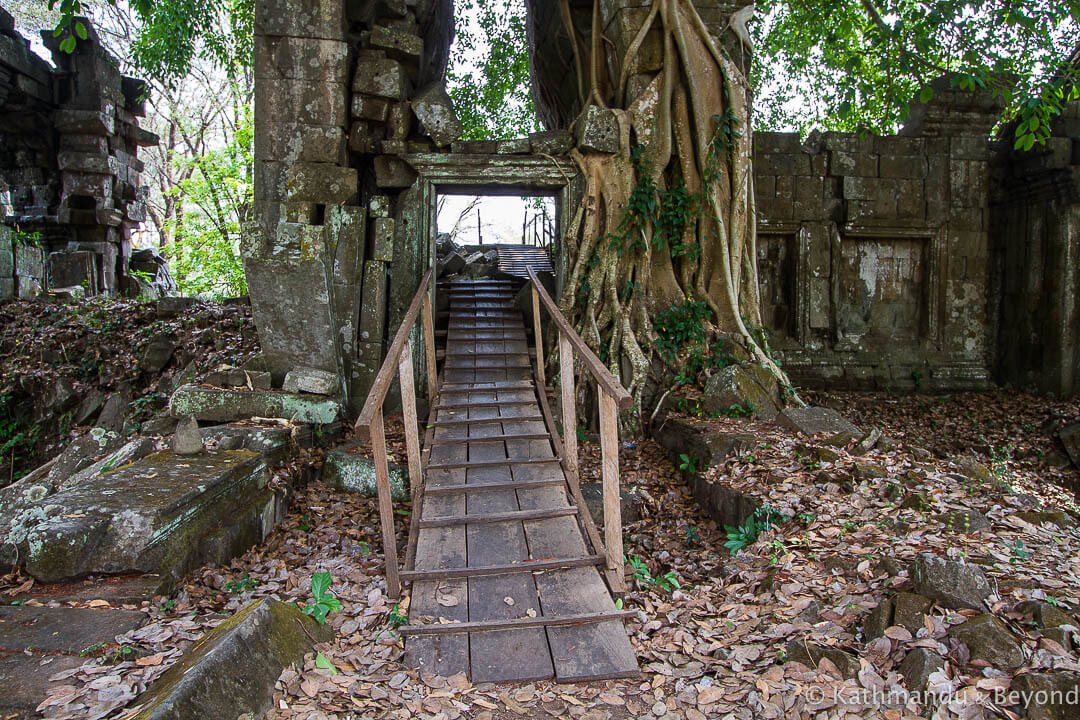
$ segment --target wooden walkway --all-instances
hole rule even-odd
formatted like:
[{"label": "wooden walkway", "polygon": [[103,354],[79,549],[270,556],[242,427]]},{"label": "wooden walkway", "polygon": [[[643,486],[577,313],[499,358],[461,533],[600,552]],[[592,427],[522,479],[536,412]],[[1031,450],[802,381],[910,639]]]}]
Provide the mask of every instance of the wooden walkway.
[{"label": "wooden walkway", "polygon": [[422,454],[424,484],[413,506],[419,509],[414,560],[401,575],[402,582],[412,582],[409,626],[405,627],[407,661],[422,671],[448,675],[466,671],[474,682],[533,681],[554,678],[561,682],[637,676],[638,666],[618,612],[599,569],[605,558],[588,538],[580,513],[588,511],[571,500],[581,494],[568,478],[553,450],[560,447],[546,404],[540,404],[521,312],[514,307],[514,289],[509,281],[458,282],[449,286],[451,308],[438,403],[430,415],[427,443]]}]

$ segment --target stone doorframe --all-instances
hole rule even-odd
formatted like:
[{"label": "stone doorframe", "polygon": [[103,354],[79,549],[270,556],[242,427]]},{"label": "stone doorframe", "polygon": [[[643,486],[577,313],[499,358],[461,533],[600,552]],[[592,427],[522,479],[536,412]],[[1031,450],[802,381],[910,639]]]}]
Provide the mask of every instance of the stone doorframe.
[{"label": "stone doorframe", "polygon": [[[579,177],[578,168],[568,156],[524,154],[436,153],[420,153],[400,156],[418,175],[415,186],[425,211],[417,213],[417,232],[420,238],[426,238],[430,267],[435,267],[436,201],[438,193],[492,195],[555,196],[556,243],[560,249],[563,245],[562,238],[570,222],[573,180]],[[562,265],[559,258],[553,258],[560,279]]]}]

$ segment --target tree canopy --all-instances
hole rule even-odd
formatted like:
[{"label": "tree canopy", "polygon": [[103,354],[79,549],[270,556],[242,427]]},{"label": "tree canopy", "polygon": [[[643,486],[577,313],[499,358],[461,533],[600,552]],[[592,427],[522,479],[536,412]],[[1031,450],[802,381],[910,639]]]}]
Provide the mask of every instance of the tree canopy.
[{"label": "tree canopy", "polygon": [[[756,19],[748,23],[755,42],[756,125],[765,130],[782,128],[893,132],[904,120],[912,102],[930,100],[929,81],[948,72],[960,88],[987,87],[1006,99],[1005,119],[1017,119],[1017,145],[1027,149],[1046,138],[1050,122],[1067,102],[1080,97],[1077,66],[1079,0],[759,0]],[[535,124],[531,95],[523,0],[507,0],[501,3],[458,0],[456,14],[475,13],[480,32],[459,25],[448,82],[469,138],[506,137],[529,131]],[[235,70],[251,62],[254,0],[228,0],[220,4],[199,0],[129,0],[142,21],[133,54],[140,70],[163,83],[185,76],[195,58],[211,58]],[[80,32],[76,18],[89,0],[48,0],[48,7],[60,9],[57,35],[68,34],[72,45]]]}]

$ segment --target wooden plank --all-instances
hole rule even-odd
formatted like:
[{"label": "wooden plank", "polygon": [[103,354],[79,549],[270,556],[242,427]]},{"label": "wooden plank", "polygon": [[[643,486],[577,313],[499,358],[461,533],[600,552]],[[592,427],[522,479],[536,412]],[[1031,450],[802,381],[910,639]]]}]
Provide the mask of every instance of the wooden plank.
[{"label": "wooden plank", "polygon": [[479,524],[534,520],[575,515],[579,511],[574,507],[565,507],[540,510],[523,510],[500,512],[492,512],[481,514],[469,514],[462,516],[456,516],[438,517],[430,519],[421,519],[420,524],[421,529],[435,527],[468,524]]},{"label": "wooden plank", "polygon": [[534,284],[531,289],[535,353],[537,366],[537,375],[539,386],[541,393],[546,385],[543,347],[542,326],[540,315],[539,297]]},{"label": "wooden plank", "polygon": [[606,555],[595,554],[574,557],[527,560],[515,563],[501,563],[461,568],[450,567],[434,569],[422,569],[419,565],[417,570],[401,572],[401,578],[408,581],[465,578],[525,572],[535,573],[576,567],[606,565]]},{"label": "wooden plank", "polygon": [[[468,425],[500,424],[507,421],[507,418],[494,417],[496,418],[449,420],[445,421],[439,420],[434,423],[434,427],[446,427]],[[543,420],[542,416],[538,415],[511,419],[517,422],[527,420]]]},{"label": "wooden plank", "polygon": [[563,423],[563,435],[562,439],[566,463],[572,471],[576,472],[578,467],[577,423],[576,414],[576,401],[573,356],[572,346],[568,334],[560,328],[559,337],[560,386]]},{"label": "wooden plank", "polygon": [[[535,440],[548,439],[548,434],[546,433],[529,433],[507,434],[489,436],[485,436],[482,440],[490,442],[496,441],[519,440]],[[451,441],[436,441],[435,444],[442,444],[448,442],[460,442],[458,439]]]},{"label": "wooden plank", "polygon": [[476,461],[472,460],[450,463],[429,464],[429,469],[439,469],[493,467],[501,467],[518,465],[558,463],[558,459],[554,458],[539,459],[527,458],[505,458],[501,460],[492,460]]},{"label": "wooden plank", "polygon": [[501,482],[473,483],[457,487],[428,487],[425,491],[424,495],[432,495],[490,491],[510,489],[526,489],[544,487],[559,487],[564,485],[565,481],[561,478],[542,480],[513,480]]},{"label": "wooden plank", "polygon": [[449,383],[443,383],[442,392],[447,394],[452,393],[465,393],[483,390],[524,389],[532,389],[533,386],[531,382],[508,382],[504,383],[491,383],[471,384],[465,387],[457,387],[457,384]]},{"label": "wooden plank", "polygon": [[393,511],[390,490],[383,420],[380,407],[370,423],[371,441],[373,449],[379,512],[382,532],[388,597],[396,601],[400,596],[400,584]]},{"label": "wooden plank", "polygon": [[605,392],[600,391],[599,404],[602,462],[602,481],[604,516],[605,542],[608,559],[608,569],[615,571],[621,586],[624,582],[625,564],[623,558],[623,545],[618,452],[618,438],[617,415],[615,400]]},{"label": "wooden plank", "polygon": [[407,452],[408,463],[412,499],[416,501],[421,491],[423,479],[420,457],[420,446],[418,434],[418,420],[416,407],[414,381],[414,372],[411,347],[407,342],[400,357],[398,369]]},{"label": "wooden plank", "polygon": [[[460,622],[468,622],[467,580],[442,578],[425,580],[421,578],[413,581],[409,614],[414,619],[422,616],[441,617]],[[467,633],[449,635],[411,638],[406,643],[407,662],[412,667],[444,676],[469,671],[469,646]],[[419,530],[415,566],[420,570],[467,566],[465,527],[443,527]],[[465,470],[428,471],[425,480],[426,490],[423,495],[421,508],[413,511],[429,517],[465,513],[464,495],[437,495],[429,492],[432,487],[464,486],[466,474]],[[437,448],[425,448],[428,459],[453,460],[467,457],[467,447],[463,441],[460,445],[445,444]],[[441,440],[467,437],[467,428],[452,427],[429,430]],[[450,596],[458,598],[458,604],[450,606],[439,603],[439,597],[445,599]],[[429,417],[436,418],[434,410]]]},{"label": "wooden plank", "polygon": [[[540,680],[552,677],[554,672],[546,635],[542,627],[470,634],[470,663],[473,682],[503,682]],[[508,574],[473,576],[468,579],[470,621],[495,621],[526,615],[530,608],[538,615],[541,608],[531,572],[520,571]],[[530,556],[522,524],[516,523],[473,523],[466,526],[469,565],[487,566],[499,562],[527,560]],[[515,492],[509,490],[468,496],[466,502],[468,515],[490,516],[519,510]],[[510,480],[511,476],[507,467],[468,469],[466,483]],[[505,448],[488,443],[470,443],[469,456],[480,461],[492,462],[505,455]],[[504,601],[508,596],[512,603]]]},{"label": "wooden plank", "polygon": [[457,633],[465,631],[472,632],[482,632],[527,627],[546,627],[595,623],[613,620],[620,621],[638,616],[635,611],[615,611],[600,613],[583,613],[559,617],[553,616],[546,616],[514,618],[503,620],[445,624],[409,625],[399,628],[399,633],[404,636],[436,635]]},{"label": "wooden plank", "polygon": [[529,274],[541,301],[560,330],[560,342],[564,335],[577,353],[578,353],[598,384],[614,398],[618,407],[626,410],[633,406],[633,398],[589,347],[573,328],[537,278],[535,272],[530,269]]},{"label": "wooden plank", "polygon": [[478,409],[483,407],[494,408],[498,408],[507,405],[512,405],[527,406],[535,404],[535,400],[521,400],[523,401],[501,402],[484,402],[466,403],[444,404],[437,407],[441,411],[450,410]]},{"label": "wooden plank", "polygon": [[531,357],[530,352],[477,352],[473,353],[463,352],[447,352],[444,357],[451,358],[461,357],[480,358],[493,358],[516,357]]}]

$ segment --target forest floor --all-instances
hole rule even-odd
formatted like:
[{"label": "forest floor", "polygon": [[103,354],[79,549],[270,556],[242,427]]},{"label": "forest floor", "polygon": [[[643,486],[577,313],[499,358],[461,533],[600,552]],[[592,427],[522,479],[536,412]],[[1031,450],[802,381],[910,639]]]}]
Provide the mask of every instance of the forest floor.
[{"label": "forest floor", "polygon": [[[906,696],[898,666],[909,650],[931,648],[945,657],[944,666],[926,674],[927,690],[942,698],[939,717],[1016,717],[1006,692],[1032,671],[1080,671],[1075,650],[1047,638],[1014,608],[1022,600],[1046,601],[1070,614],[1080,608],[1080,533],[1024,521],[1017,513],[1040,509],[1078,514],[1075,499],[1064,487],[1080,487],[1080,470],[1046,465],[1061,452],[1054,427],[1080,417],[1080,405],[1001,391],[937,397],[846,393],[814,396],[862,425],[876,424],[893,441],[858,458],[841,448],[823,462],[812,451],[816,443],[769,424],[739,419],[712,420],[719,428],[756,434],[759,446],[708,471],[710,479],[744,491],[785,517],[732,556],[725,547],[729,534],[701,512],[678,470],[653,440],[623,446],[620,459],[624,484],[644,491],[643,517],[626,528],[626,553],[634,568],[626,607],[638,613],[626,626],[643,672],[639,679],[571,685],[542,682],[512,686],[472,685],[464,675],[445,678],[418,673],[403,666],[403,645],[393,628],[409,611],[386,600],[376,508],[371,499],[330,489],[316,481],[299,490],[286,520],[267,542],[222,568],[206,568],[185,579],[175,597],[149,608],[152,622],[124,638],[142,657],[124,662],[91,661],[56,678],[51,696],[40,707],[46,717],[84,718],[125,717],[125,707],[209,628],[255,597],[305,602],[312,573],[329,570],[343,609],[328,618],[337,639],[317,647],[336,669],[317,669],[314,656],[281,674],[274,700],[278,720],[377,717],[443,720],[529,717],[646,718],[914,717],[928,710],[917,696]],[[884,636],[868,641],[861,629],[884,596],[912,587],[906,566],[918,553],[928,551],[980,565],[996,586],[990,609],[1024,652],[1020,667],[1004,667],[975,657],[947,631],[976,612],[933,606],[913,631],[891,626]],[[850,668],[822,658],[814,669],[791,657],[792,642],[842,650],[856,661]],[[599,446],[588,442],[582,447],[583,477],[599,475]],[[948,518],[970,511],[989,521],[989,530],[971,532]],[[391,451],[403,457],[399,419],[390,423]],[[919,503],[898,502],[897,486],[917,490]]]}]

